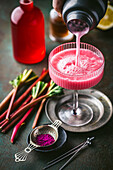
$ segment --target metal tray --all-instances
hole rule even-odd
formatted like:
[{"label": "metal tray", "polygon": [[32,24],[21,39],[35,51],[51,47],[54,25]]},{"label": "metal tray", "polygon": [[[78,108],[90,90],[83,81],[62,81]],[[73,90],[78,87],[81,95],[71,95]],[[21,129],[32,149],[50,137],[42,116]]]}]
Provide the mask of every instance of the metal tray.
[{"label": "metal tray", "polygon": [[[90,101],[90,106],[91,106],[94,113],[93,118],[88,124],[81,127],[71,126],[66,124],[62,122],[61,128],[62,126],[65,130],[73,132],[87,132],[95,130],[101,127],[107,123],[110,119],[112,115],[112,111],[113,109],[112,104],[108,97],[106,95],[99,91],[95,89],[85,89],[87,90],[82,90],[78,91],[79,93],[79,100],[85,101],[86,103]],[[53,97],[47,100],[45,107],[46,114],[48,118],[51,122],[53,122],[57,119],[61,120],[60,119],[58,115],[58,109],[63,102],[65,102],[65,100],[70,100],[72,97],[72,91],[70,90],[65,90],[65,95],[57,97]],[[85,99],[84,97],[85,95]]]}]

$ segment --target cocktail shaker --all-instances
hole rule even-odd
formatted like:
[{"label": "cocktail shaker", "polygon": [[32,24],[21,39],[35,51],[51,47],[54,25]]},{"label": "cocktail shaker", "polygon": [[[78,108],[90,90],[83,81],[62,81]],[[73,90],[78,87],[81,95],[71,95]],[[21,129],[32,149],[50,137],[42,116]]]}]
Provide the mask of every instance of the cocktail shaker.
[{"label": "cocktail shaker", "polygon": [[93,29],[97,26],[99,22],[103,17],[106,11],[107,7],[107,0],[66,0],[63,6],[62,10],[62,14],[64,21],[66,24],[70,32],[73,32],[71,33],[78,31],[78,27],[79,28],[81,32],[86,26],[89,27],[89,31]]}]

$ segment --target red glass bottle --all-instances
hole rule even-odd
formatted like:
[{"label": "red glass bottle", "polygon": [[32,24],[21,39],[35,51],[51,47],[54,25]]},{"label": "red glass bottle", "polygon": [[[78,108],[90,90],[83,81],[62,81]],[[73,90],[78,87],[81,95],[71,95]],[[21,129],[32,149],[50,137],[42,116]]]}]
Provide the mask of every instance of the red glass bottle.
[{"label": "red glass bottle", "polygon": [[40,62],[45,56],[45,37],[44,22],[44,18],[42,13],[41,10],[33,5],[33,1],[31,0],[20,0],[20,6],[14,9],[11,15],[11,25],[12,37],[13,51],[14,57],[18,62],[26,64],[32,64]]}]

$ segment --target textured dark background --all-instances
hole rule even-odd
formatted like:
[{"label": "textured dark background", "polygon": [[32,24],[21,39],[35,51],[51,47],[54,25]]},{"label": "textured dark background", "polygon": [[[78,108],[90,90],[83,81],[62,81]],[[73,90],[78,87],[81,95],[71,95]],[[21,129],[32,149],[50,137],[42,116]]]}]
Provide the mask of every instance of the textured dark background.
[{"label": "textured dark background", "polygon": [[[35,115],[32,115],[27,122],[21,129],[15,144],[11,144],[10,141],[11,131],[6,134],[0,133],[0,169],[3,170],[26,170],[24,169],[31,170],[35,170],[39,169],[40,170],[45,166],[47,162],[59,155],[70,148],[80,143],[90,136],[95,136],[96,138],[92,146],[85,150],[64,169],[77,170],[113,170],[113,118],[104,126],[99,129],[92,132],[86,133],[75,133],[67,132],[68,138],[66,144],[59,150],[54,152],[46,153],[42,153],[34,151],[29,155],[26,162],[14,163],[14,154],[22,150],[26,145],[26,140],[27,136],[31,130],[32,123]],[[19,2],[14,0],[6,0],[4,1],[0,1],[0,100],[1,102],[11,89],[11,86],[8,84],[9,80],[13,79],[21,72],[26,68],[30,69],[31,68],[39,75],[43,67],[47,67],[48,56],[50,52],[55,46],[59,45],[59,43],[52,42],[49,38],[49,12],[52,7],[52,3],[51,0],[34,0],[34,4],[39,7],[42,11],[44,15],[45,19],[45,27],[46,49],[46,55],[45,59],[41,62],[37,64],[31,65],[27,65],[21,64],[15,61],[13,57],[12,50],[11,36],[10,23],[10,16],[11,12],[15,7],[19,5]],[[113,102],[113,29],[106,31],[102,31],[98,29],[94,29],[81,39],[81,41],[89,43],[95,46],[101,50],[105,57],[105,70],[103,78],[99,84],[95,88],[101,91],[105,94],[110,98],[111,102]],[[47,118],[43,109],[42,115],[39,120],[39,124],[50,122]],[[65,160],[49,169],[54,169],[54,168],[58,169],[65,161]]]}]

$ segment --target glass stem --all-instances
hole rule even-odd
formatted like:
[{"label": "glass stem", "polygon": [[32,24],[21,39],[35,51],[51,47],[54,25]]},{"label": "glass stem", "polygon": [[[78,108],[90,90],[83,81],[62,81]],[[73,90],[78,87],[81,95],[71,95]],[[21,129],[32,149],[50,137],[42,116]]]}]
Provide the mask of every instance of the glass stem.
[{"label": "glass stem", "polygon": [[73,114],[76,115],[77,114],[78,104],[78,91],[76,89],[73,94]]}]

